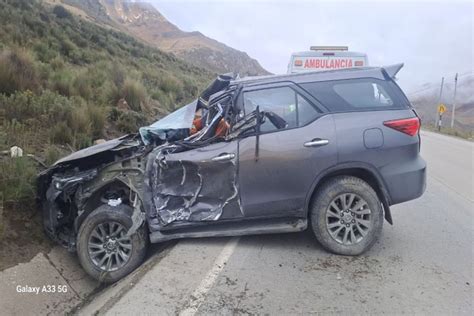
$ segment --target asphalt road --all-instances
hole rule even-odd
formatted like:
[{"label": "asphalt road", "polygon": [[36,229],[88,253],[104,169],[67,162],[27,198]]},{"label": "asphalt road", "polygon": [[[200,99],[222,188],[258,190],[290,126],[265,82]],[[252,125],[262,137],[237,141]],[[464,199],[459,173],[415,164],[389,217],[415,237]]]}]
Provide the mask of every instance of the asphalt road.
[{"label": "asphalt road", "polygon": [[358,257],[335,256],[326,252],[317,244],[310,231],[294,234],[187,240],[181,241],[169,248],[165,254],[156,253],[160,258],[137,279],[124,285],[118,293],[105,294],[82,311],[99,311],[111,314],[134,314],[138,313],[194,315],[223,314],[270,314],[286,315],[320,313],[372,313],[473,314],[473,308],[473,173],[473,143],[427,132],[422,133],[422,153],[429,165],[427,189],[422,198],[392,207],[394,227],[385,223],[382,238],[368,253]]}]

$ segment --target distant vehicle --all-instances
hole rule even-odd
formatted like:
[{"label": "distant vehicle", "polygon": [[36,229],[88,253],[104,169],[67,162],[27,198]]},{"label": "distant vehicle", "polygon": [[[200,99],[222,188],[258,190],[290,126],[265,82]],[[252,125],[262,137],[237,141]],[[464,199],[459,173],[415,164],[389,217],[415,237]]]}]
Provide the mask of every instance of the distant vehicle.
[{"label": "distant vehicle", "polygon": [[[76,250],[84,270],[96,279],[106,282],[115,282],[139,266],[144,259],[148,244],[183,238],[250,235],[301,231],[310,227],[323,247],[336,254],[358,255],[369,249],[380,236],[384,219],[392,223],[390,206],[414,199],[422,195],[425,189],[426,165],[420,154],[420,120],[402,91],[393,79],[403,64],[399,64],[382,68],[372,67],[302,74],[278,75],[238,79],[234,76],[222,75],[193,102],[148,127],[140,128],[140,134],[129,135],[81,150],[61,159],[39,176],[37,195],[43,204],[45,229],[48,235],[71,250]],[[413,223],[411,229],[416,229],[419,223]]]},{"label": "distant vehicle", "polygon": [[349,68],[365,67],[369,66],[367,54],[363,53],[348,51],[348,46],[311,46],[310,51],[293,53],[289,61],[287,74],[314,71],[324,71],[329,70]]}]

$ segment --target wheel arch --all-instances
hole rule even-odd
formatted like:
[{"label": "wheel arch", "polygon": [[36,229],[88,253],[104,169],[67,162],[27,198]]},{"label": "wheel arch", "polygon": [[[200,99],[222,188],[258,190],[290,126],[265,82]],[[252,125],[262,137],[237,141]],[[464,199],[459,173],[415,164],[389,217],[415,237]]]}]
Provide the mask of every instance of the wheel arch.
[{"label": "wheel arch", "polygon": [[[93,192],[88,196],[86,197],[84,202],[81,208],[82,212],[76,217],[74,225],[76,232],[78,231],[81,225],[88,215],[92,213],[95,209],[104,204],[101,200],[102,196],[109,190],[122,190],[127,191],[127,195],[130,191],[134,191],[134,189],[124,182],[119,179],[115,179],[104,183],[100,186],[95,188]],[[122,199],[124,204],[132,207],[130,201]]]},{"label": "wheel arch", "polygon": [[342,175],[349,176],[353,176],[361,179],[368,183],[373,188],[381,202],[383,206],[385,219],[393,226],[393,222],[389,205],[390,205],[390,196],[383,180],[376,168],[368,164],[356,162],[351,163],[346,163],[332,167],[319,174],[317,178],[315,179],[309,192],[307,195],[305,203],[305,210],[308,217],[309,215],[309,211],[313,198],[319,189],[325,182],[334,177]]}]

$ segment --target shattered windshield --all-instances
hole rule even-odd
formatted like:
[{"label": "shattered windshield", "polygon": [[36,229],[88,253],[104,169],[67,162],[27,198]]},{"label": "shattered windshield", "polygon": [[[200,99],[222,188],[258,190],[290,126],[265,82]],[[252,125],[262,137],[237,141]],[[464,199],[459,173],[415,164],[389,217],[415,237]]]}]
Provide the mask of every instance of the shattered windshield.
[{"label": "shattered windshield", "polygon": [[197,99],[159,120],[149,126],[140,128],[139,132],[141,136],[144,143],[149,144],[153,136],[157,136],[159,138],[165,140],[167,135],[166,131],[172,130],[185,129],[189,129],[192,127],[193,121],[195,114],[198,101]]}]

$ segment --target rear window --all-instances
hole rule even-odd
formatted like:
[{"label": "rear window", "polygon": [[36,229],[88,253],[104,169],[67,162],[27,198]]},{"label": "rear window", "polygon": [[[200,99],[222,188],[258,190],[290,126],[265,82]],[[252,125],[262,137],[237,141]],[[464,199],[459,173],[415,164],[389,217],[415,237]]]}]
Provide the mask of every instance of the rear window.
[{"label": "rear window", "polygon": [[398,95],[391,82],[369,78],[362,79],[340,80],[335,81],[317,82],[300,84],[302,87],[310,93],[331,111],[337,112],[342,111],[367,110],[380,110],[399,109],[408,107],[406,104]]}]

